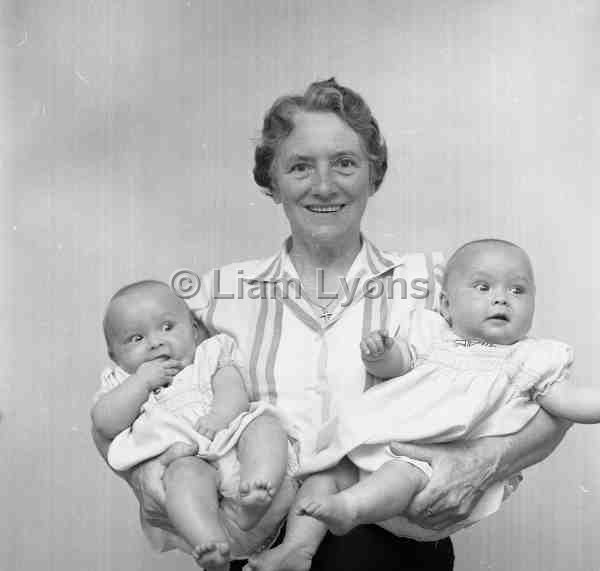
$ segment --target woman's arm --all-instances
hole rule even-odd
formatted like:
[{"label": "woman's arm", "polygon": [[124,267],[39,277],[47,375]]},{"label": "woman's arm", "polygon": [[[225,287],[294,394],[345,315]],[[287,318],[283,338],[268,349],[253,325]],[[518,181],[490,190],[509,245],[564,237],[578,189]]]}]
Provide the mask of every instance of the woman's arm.
[{"label": "woman's arm", "polygon": [[446,444],[422,446],[398,443],[391,445],[394,453],[429,462],[434,470],[429,483],[414,499],[409,510],[411,520],[426,528],[443,529],[468,517],[478,501],[491,484],[508,479],[524,469],[545,459],[557,446],[570,426],[569,422],[552,416],[542,410],[520,431],[509,436],[491,437]]},{"label": "woman's arm", "polygon": [[243,379],[237,368],[232,365],[228,365],[219,369],[212,378],[213,400],[210,412],[199,419],[195,428],[209,438],[213,438],[216,432],[225,428],[240,414],[248,410],[249,402]]},{"label": "woman's arm", "polygon": [[139,414],[141,405],[148,399],[150,392],[156,388],[170,384],[174,375],[181,369],[181,365],[173,359],[163,361],[151,361],[141,364],[136,373],[131,375],[123,382],[102,396],[93,407],[91,413],[93,424],[97,431],[106,439],[111,440],[123,430],[132,424]]},{"label": "woman's arm", "polygon": [[[140,504],[140,510],[142,518],[151,525],[168,531],[176,532],[168,518],[164,504],[165,500],[165,493],[162,478],[166,469],[175,459],[186,456],[191,456],[197,454],[197,445],[178,442],[167,449],[164,453],[129,470],[121,472],[112,471],[125,480],[134,492]],[[92,426],[92,437],[99,452],[106,462],[110,440],[106,438],[96,429]]]}]

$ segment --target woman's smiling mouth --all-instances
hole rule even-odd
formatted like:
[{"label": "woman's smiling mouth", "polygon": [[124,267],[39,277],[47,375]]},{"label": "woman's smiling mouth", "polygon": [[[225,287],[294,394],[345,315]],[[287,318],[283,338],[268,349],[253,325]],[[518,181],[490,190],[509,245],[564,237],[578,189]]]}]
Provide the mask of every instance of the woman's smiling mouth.
[{"label": "woman's smiling mouth", "polygon": [[326,214],[330,214],[339,212],[346,204],[339,204],[337,205],[308,205],[304,207],[311,212],[315,213]]}]

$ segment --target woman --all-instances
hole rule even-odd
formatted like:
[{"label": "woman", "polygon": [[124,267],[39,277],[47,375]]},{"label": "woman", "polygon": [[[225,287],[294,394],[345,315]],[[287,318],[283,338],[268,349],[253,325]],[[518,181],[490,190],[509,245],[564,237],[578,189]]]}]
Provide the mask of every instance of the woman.
[{"label": "woman", "polygon": [[[362,392],[375,381],[364,373],[358,348],[363,333],[379,328],[400,332],[406,325],[403,315],[417,303],[432,305],[436,295],[433,256],[417,255],[400,256],[381,252],[361,234],[361,222],[368,200],[379,189],[387,168],[387,152],[377,124],[361,97],[331,80],[311,84],[305,94],[278,99],[265,117],[262,139],[255,152],[254,179],[276,203],[282,205],[292,232],[279,253],[268,259],[227,266],[208,275],[190,306],[212,332],[225,331],[234,337],[248,360],[250,397],[275,403],[288,419],[290,435],[297,447],[306,450],[314,446],[317,428],[335,413],[338,403]],[[562,437],[566,426],[542,412],[520,434],[453,445],[422,447],[398,444],[396,452],[430,462],[434,471],[428,487],[412,502],[413,522],[429,528],[442,528],[467,516],[486,489],[547,456]],[[312,569],[399,569],[453,569],[451,540],[430,543],[395,537],[377,526],[361,526],[344,537],[327,536],[313,560]],[[140,502],[145,523],[167,529],[160,478],[165,466],[177,456],[194,453],[190,446],[175,445],[162,456],[135,469],[128,479]],[[429,284],[429,295],[423,295],[425,282]],[[107,446],[96,438],[100,451]]]}]

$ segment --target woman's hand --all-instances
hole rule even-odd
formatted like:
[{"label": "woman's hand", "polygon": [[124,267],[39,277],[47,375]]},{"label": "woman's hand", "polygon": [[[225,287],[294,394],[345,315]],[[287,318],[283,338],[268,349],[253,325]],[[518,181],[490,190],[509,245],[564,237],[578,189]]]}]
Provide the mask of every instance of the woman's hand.
[{"label": "woman's hand", "polygon": [[138,499],[142,516],[145,521],[152,526],[176,533],[166,513],[165,504],[165,492],[162,478],[166,469],[177,458],[193,455],[197,453],[197,446],[181,442],[172,445],[161,455],[138,466],[131,470],[127,479]]},{"label": "woman's hand", "polygon": [[477,440],[448,443],[441,445],[416,445],[401,443],[394,443],[389,446],[394,454],[428,462],[432,468],[432,475],[428,484],[413,500],[406,514],[411,521],[425,528],[440,530],[467,518],[485,491],[495,480],[495,474],[502,456],[501,441],[489,438]]}]

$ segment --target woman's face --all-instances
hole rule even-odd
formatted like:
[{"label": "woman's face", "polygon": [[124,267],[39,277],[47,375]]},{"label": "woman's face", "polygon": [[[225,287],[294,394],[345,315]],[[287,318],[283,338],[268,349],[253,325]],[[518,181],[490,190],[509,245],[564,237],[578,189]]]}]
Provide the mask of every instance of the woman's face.
[{"label": "woman's face", "polygon": [[334,242],[351,244],[359,235],[361,221],[368,198],[372,193],[369,161],[364,151],[358,134],[335,114],[327,112],[298,112],[294,119],[295,127],[288,137],[281,143],[275,159],[272,179],[274,183],[273,197],[276,202],[282,204],[290,225],[293,238],[325,244]]}]

